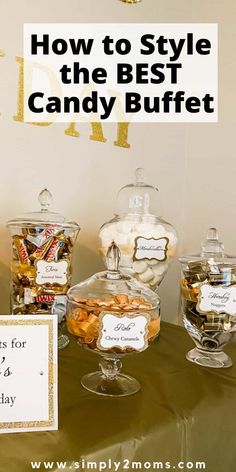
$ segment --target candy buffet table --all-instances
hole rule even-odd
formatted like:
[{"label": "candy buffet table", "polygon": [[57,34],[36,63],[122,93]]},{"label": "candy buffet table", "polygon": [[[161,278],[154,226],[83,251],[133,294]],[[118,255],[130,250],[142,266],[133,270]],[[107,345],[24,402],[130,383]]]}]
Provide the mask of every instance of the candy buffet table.
[{"label": "candy buffet table", "polygon": [[[80,386],[80,378],[85,373],[96,370],[98,357],[77,347],[74,338],[66,349],[59,353],[59,431],[55,432],[18,433],[0,436],[0,472],[19,472],[32,471],[30,461],[67,461],[67,467],[63,470],[94,470],[78,464],[73,465],[72,461],[78,462],[82,457],[86,461],[107,462],[106,471],[114,471],[113,465],[110,469],[108,459],[117,462],[127,460],[143,463],[142,468],[137,470],[156,470],[143,464],[160,461],[169,462],[178,470],[190,470],[186,468],[178,469],[178,461],[206,461],[206,472],[234,472],[236,468],[236,343],[232,343],[225,349],[234,361],[234,366],[229,369],[216,370],[199,367],[185,360],[185,353],[192,346],[192,342],[184,329],[167,323],[162,323],[160,339],[144,353],[124,358],[124,370],[139,379],[142,384],[142,390],[134,396],[117,399],[101,397],[89,393]],[[56,463],[51,470],[60,471]],[[120,466],[119,471],[128,470]],[[40,470],[46,470],[42,465]],[[191,470],[197,470],[194,466]]]}]

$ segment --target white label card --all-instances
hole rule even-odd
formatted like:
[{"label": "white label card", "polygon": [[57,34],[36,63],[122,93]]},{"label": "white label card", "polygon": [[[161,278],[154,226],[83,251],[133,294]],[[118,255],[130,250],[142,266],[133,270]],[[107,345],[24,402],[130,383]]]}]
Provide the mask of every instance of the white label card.
[{"label": "white label card", "polygon": [[200,286],[200,291],[198,297],[198,302],[197,309],[200,313],[215,312],[216,314],[225,313],[229,315],[236,315],[236,285],[226,286],[228,287],[218,286],[213,286],[209,284],[204,284]]},{"label": "white label card", "polygon": [[165,261],[167,257],[167,252],[169,240],[167,237],[157,239],[153,238],[145,238],[140,236],[135,239],[135,249],[133,259],[137,261],[147,259],[149,260],[154,259],[161,262]]},{"label": "white label card", "polygon": [[54,284],[65,285],[67,282],[67,278],[68,262],[63,260],[58,262],[49,262],[42,260],[38,260],[36,266],[37,271],[36,278],[36,284],[40,285],[49,284]]},{"label": "white label card", "polygon": [[30,315],[14,316],[0,316],[0,433],[38,431],[57,430],[58,426],[57,373],[57,317],[50,315]]},{"label": "white label card", "polygon": [[117,347],[123,350],[129,348],[141,351],[145,349],[148,344],[147,340],[148,332],[148,323],[150,318],[148,314],[126,315],[122,316],[104,312],[100,314],[100,322],[101,329],[97,343],[98,347],[103,350],[109,349]]}]

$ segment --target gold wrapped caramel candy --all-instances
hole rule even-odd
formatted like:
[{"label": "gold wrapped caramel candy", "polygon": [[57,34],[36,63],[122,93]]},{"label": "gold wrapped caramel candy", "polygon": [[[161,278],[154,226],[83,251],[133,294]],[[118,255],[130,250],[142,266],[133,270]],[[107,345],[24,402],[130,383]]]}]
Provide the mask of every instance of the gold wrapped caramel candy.
[{"label": "gold wrapped caramel candy", "polygon": [[[148,313],[152,308],[151,303],[145,301],[144,297],[129,297],[125,294],[119,294],[112,297],[87,299],[89,298],[75,296],[73,299],[74,302],[81,305],[81,307],[72,307],[71,311],[67,318],[68,331],[78,338],[78,342],[85,344],[93,345],[92,348],[97,350],[96,344],[93,343],[98,339],[100,322],[99,315],[104,312],[115,313],[120,313],[120,317],[124,313],[129,312],[133,312],[136,314],[146,312]],[[151,319],[148,324],[148,340],[153,338],[159,334],[160,330],[160,317]],[[86,339],[92,339],[92,342],[86,342]],[[126,352],[133,352],[129,348]],[[117,349],[113,349],[113,352],[117,352]]]}]

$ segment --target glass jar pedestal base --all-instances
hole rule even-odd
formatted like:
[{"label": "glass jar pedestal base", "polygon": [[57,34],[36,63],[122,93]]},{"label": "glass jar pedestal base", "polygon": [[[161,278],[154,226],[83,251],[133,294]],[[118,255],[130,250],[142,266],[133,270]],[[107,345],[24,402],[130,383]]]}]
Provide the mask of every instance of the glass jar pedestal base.
[{"label": "glass jar pedestal base", "polygon": [[67,335],[63,334],[59,334],[58,339],[58,348],[59,350],[63,349],[68,345],[70,341]]},{"label": "glass jar pedestal base", "polygon": [[217,368],[227,368],[231,367],[233,363],[230,357],[222,351],[220,352],[216,352],[202,351],[197,348],[194,348],[188,352],[186,356],[187,360],[188,360],[204,367]]},{"label": "glass jar pedestal base", "polygon": [[69,337],[64,333],[65,329],[65,322],[63,318],[58,324],[58,350],[64,349],[70,342]]},{"label": "glass jar pedestal base", "polygon": [[116,397],[120,397],[132,395],[136,393],[140,390],[141,386],[137,380],[127,375],[123,374],[118,374],[116,378],[112,380],[108,379],[104,376],[102,372],[98,371],[93,373],[87,374],[81,378],[81,382],[82,386],[89,391],[96,394],[105,396]]},{"label": "glass jar pedestal base", "polygon": [[138,381],[130,376],[129,375],[121,374],[120,371],[122,367],[122,364],[119,357],[108,357],[102,357],[100,363],[101,371],[96,372],[87,374],[81,378],[81,382],[82,386],[89,391],[96,394],[105,396],[116,397],[120,397],[132,395],[138,392],[141,387]]}]

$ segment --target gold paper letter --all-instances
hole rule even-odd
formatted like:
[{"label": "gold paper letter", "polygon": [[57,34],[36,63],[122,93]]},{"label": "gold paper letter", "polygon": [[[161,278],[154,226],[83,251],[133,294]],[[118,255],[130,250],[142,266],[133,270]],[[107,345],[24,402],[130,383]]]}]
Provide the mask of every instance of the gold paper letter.
[{"label": "gold paper letter", "polygon": [[69,127],[63,132],[67,135],[74,137],[80,137],[80,133],[76,130],[75,126],[75,122],[71,122],[69,126]]},{"label": "gold paper letter", "polygon": [[93,122],[91,123],[93,134],[90,135],[90,140],[98,141],[100,142],[104,142],[104,143],[108,140],[104,137],[103,130],[102,126],[100,122]]},{"label": "gold paper letter", "polygon": [[[104,136],[102,127],[101,123],[97,122],[91,122],[90,125],[91,123],[93,133],[89,136],[90,140],[98,141],[100,142],[104,142],[104,144],[107,140]],[[64,131],[66,135],[72,136],[75,137],[80,137],[80,133],[76,130],[76,123],[74,122],[73,121],[65,131]]]},{"label": "gold paper letter", "polygon": [[[128,140],[128,135],[129,123],[123,122],[125,123],[118,123],[117,126],[118,126],[117,133],[117,139],[114,143],[114,145],[121,147],[123,147],[129,149],[130,145],[127,140]],[[92,140],[105,143],[107,140],[104,135],[103,132],[102,124],[99,122],[93,122],[91,123],[93,134],[90,135],[90,140]],[[68,135],[74,137],[80,137],[80,133],[76,130],[76,123],[72,122],[66,130],[64,131],[66,135]]]},{"label": "gold paper letter", "polygon": [[126,148],[130,148],[130,144],[128,142],[128,136],[129,124],[131,123],[125,122],[121,123],[117,123],[118,128],[117,131],[117,139],[118,140],[114,141],[114,145],[117,146]]},{"label": "gold paper letter", "polygon": [[[19,72],[18,91],[17,112],[17,113],[13,118],[15,121],[24,122],[24,58],[17,56],[16,55],[16,60],[20,66]],[[38,126],[48,126],[53,123],[47,122],[29,122],[26,124],[30,124]]]}]

